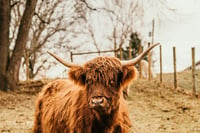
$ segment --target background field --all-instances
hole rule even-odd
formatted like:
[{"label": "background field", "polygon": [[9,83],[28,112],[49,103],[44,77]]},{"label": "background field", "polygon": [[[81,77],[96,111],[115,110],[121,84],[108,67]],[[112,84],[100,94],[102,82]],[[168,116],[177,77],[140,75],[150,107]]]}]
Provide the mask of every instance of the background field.
[{"label": "background field", "polygon": [[[161,86],[159,82],[159,76],[155,79],[150,81],[142,79],[138,79],[131,84],[129,96],[127,100],[130,116],[133,125],[132,132],[137,133],[190,133],[200,133],[200,99],[184,93],[185,92],[174,90],[173,87],[173,74],[164,74],[163,79],[163,83]],[[34,105],[37,94],[41,87],[49,81],[47,80],[43,80],[26,83],[21,83],[19,91],[11,92],[4,92],[0,91],[0,133],[27,133],[31,132],[33,124],[34,112]],[[191,71],[184,72],[178,73],[178,84],[181,89],[189,91],[187,92],[192,92],[191,85]],[[200,80],[200,71],[197,71],[197,92],[199,92]]]}]

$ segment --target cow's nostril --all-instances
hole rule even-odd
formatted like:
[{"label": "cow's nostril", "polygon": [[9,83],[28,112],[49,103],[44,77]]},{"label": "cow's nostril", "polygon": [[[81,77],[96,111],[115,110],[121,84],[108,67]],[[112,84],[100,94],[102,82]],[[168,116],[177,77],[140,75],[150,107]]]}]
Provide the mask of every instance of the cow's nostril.
[{"label": "cow's nostril", "polygon": [[92,99],[92,103],[96,104],[97,103],[103,103],[103,99]]}]

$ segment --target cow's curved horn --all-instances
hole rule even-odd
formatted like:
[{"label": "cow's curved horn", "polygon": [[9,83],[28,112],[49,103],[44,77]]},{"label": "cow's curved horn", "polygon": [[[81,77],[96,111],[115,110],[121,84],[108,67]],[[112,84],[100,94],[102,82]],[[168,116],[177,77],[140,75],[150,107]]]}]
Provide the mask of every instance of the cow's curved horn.
[{"label": "cow's curved horn", "polygon": [[80,65],[68,62],[66,62],[62,59],[56,55],[48,51],[47,52],[47,53],[54,57],[54,58],[65,66],[70,68],[71,67],[76,67],[80,66]]},{"label": "cow's curved horn", "polygon": [[157,43],[151,46],[147,49],[141,54],[135,58],[130,60],[125,61],[121,61],[122,65],[125,66],[130,66],[135,64],[141,60],[151,49],[160,44],[161,43]]}]

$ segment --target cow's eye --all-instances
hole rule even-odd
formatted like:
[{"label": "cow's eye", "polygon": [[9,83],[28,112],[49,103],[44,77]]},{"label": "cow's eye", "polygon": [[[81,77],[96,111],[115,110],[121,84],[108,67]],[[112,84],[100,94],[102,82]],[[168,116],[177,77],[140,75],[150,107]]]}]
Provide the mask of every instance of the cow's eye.
[{"label": "cow's eye", "polygon": [[92,80],[90,79],[89,78],[86,82],[88,83],[86,84],[92,84]]}]

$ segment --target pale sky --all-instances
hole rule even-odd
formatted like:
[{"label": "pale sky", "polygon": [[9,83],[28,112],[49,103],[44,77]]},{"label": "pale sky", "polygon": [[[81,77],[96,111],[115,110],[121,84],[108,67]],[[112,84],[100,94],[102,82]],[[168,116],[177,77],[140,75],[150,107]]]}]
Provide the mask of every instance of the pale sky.
[{"label": "pale sky", "polygon": [[176,18],[172,21],[167,21],[164,25],[158,26],[160,25],[155,26],[155,42],[159,42],[162,44],[163,50],[163,71],[165,72],[169,72],[173,71],[173,66],[172,47],[174,46],[176,47],[177,59],[177,70],[180,71],[184,69],[188,66],[191,65],[191,47],[195,47],[196,57],[195,55],[196,61],[200,61],[200,1],[196,0],[169,0],[169,1],[173,6],[177,8]]}]

